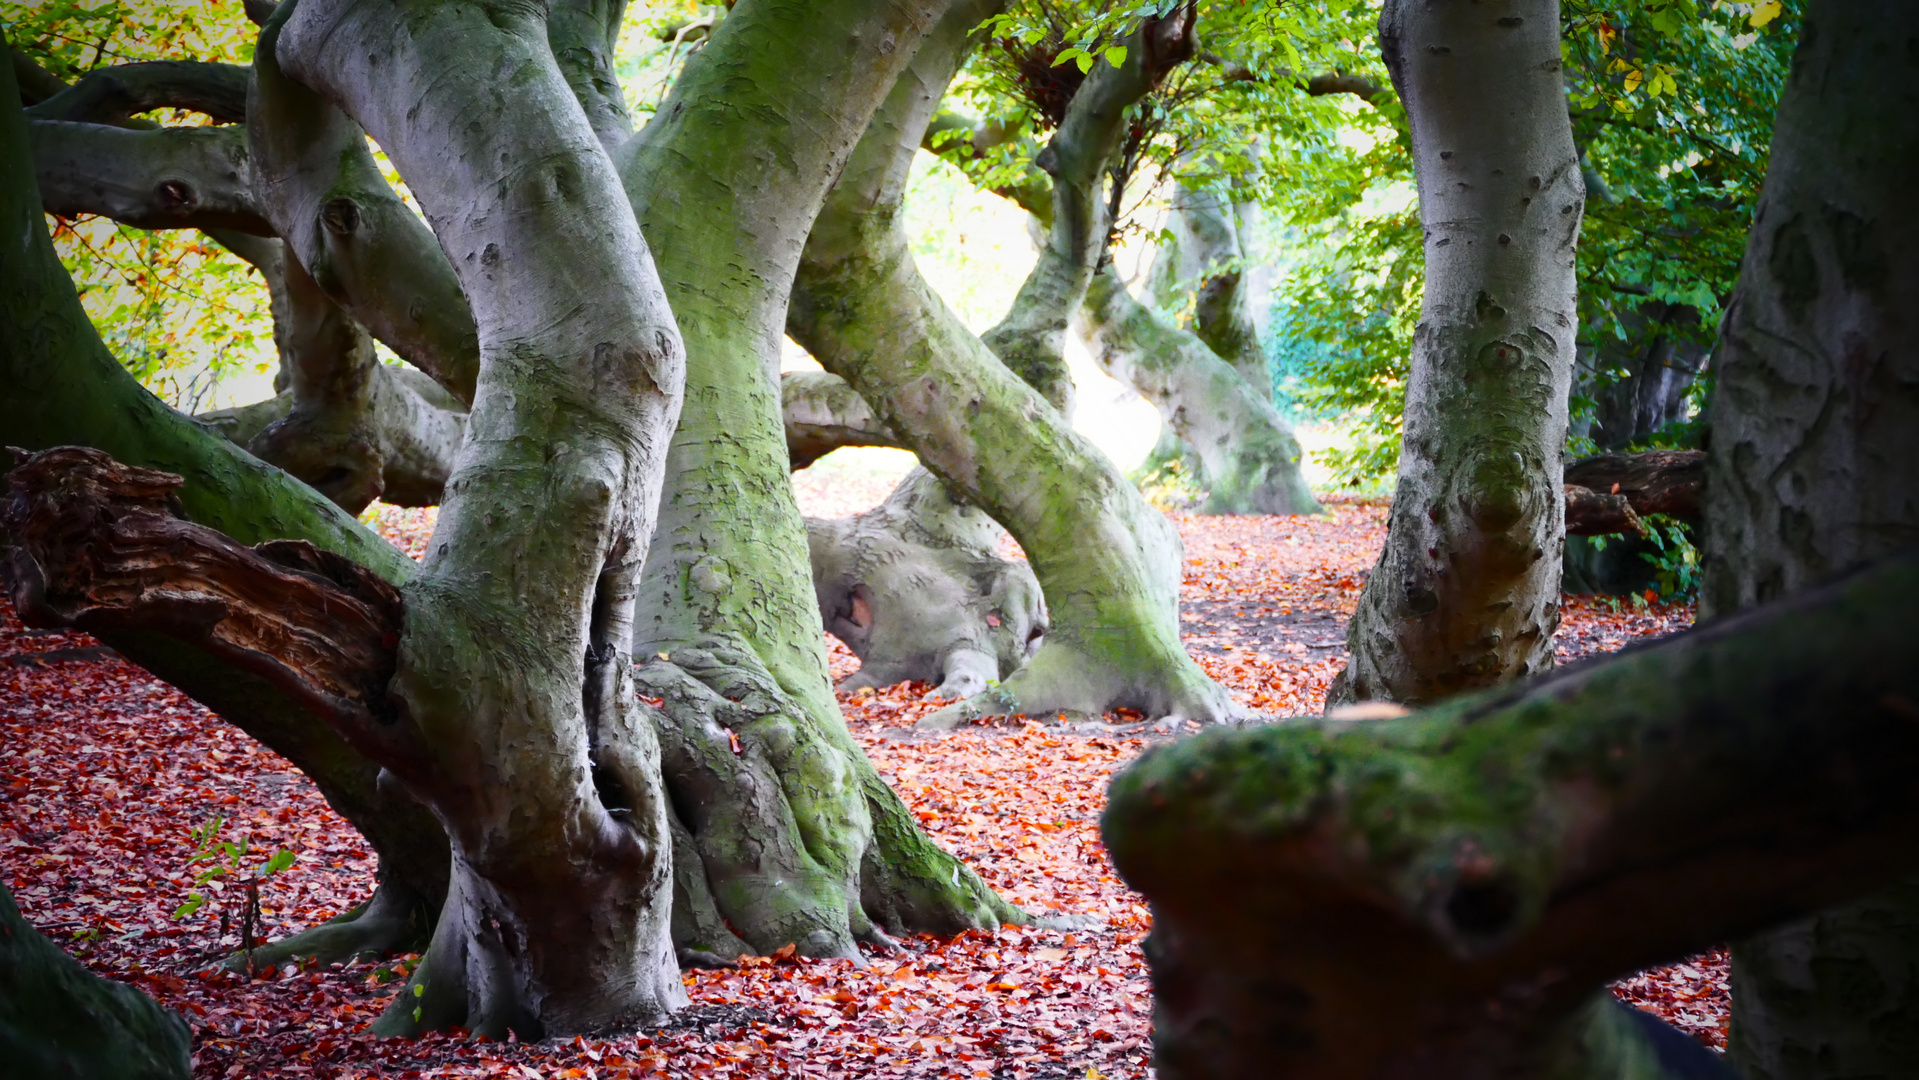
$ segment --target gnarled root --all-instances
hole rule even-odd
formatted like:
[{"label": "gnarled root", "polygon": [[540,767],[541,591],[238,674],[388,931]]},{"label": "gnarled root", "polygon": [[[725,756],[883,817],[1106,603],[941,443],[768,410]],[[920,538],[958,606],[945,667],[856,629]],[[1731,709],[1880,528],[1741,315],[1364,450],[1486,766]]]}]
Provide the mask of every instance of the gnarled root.
[{"label": "gnarled root", "polygon": [[958,859],[931,842],[842,728],[827,732],[779,685],[749,650],[717,640],[641,663],[634,675],[659,727],[663,774],[673,811],[676,867],[674,946],[684,956],[726,958],[747,953],[768,954],[790,943],[803,955],[858,958],[857,942],[885,945],[891,933],[950,932],[1024,921],[1024,915],[1004,902]]},{"label": "gnarled root", "polygon": [[916,466],[881,506],[849,518],[807,521],[814,584],[823,624],[863,661],[861,669],[841,684],[841,689],[887,685],[910,680],[936,684],[932,697],[965,698],[980,693],[1021,666],[1038,646],[1046,628],[1045,605],[1036,579],[1027,564],[1004,559],[997,551],[1003,530],[982,512],[953,498],[933,475]]}]

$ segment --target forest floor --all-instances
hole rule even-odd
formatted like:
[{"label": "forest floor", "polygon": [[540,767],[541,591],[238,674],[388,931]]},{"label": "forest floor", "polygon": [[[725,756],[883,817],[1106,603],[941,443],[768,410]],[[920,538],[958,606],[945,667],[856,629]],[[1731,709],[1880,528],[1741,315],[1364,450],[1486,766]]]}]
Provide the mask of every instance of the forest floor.
[{"label": "forest floor", "polygon": [[[249,844],[248,868],[285,848],[295,860],[259,886],[267,936],[278,936],[343,912],[371,892],[374,861],[359,837],[285,761],[83,634],[28,631],[0,607],[0,868],[27,918],[98,973],[136,984],[190,1020],[197,1077],[558,1077],[933,1076],[1093,1080],[1148,1076],[1150,989],[1138,943],[1150,926],[1145,902],[1116,878],[1096,828],[1107,780],[1157,736],[1139,717],[1115,716],[1097,730],[1020,721],[926,736],[909,727],[932,706],[915,685],[840,695],[853,734],[934,838],[970,862],[1006,898],[1028,909],[1085,915],[1093,930],[1004,929],[947,939],[920,937],[858,969],[849,963],[763,958],[684,976],[694,1005],[660,1031],[517,1046],[441,1035],[414,1042],[375,1039],[359,1032],[395,995],[412,956],[304,971],[295,966],[250,977],[202,972],[209,959],[238,946],[241,891],[231,881],[196,887],[195,830],[220,821],[219,838]],[[1176,517],[1187,547],[1183,620],[1190,648],[1209,672],[1260,713],[1315,713],[1343,657],[1343,627],[1385,534],[1382,506],[1337,501],[1318,519]],[[1722,1049],[1727,1009],[1725,953],[1716,952],[1622,980],[1614,992]],[[1690,607],[1566,597],[1558,658],[1569,661],[1690,626]],[[848,513],[877,502],[886,491],[841,483],[826,491],[800,484],[802,506],[813,515]],[[402,547],[423,550],[432,514],[382,509],[376,524]],[[858,662],[831,642],[836,678]],[[198,890],[207,902],[176,920],[173,913]]]}]

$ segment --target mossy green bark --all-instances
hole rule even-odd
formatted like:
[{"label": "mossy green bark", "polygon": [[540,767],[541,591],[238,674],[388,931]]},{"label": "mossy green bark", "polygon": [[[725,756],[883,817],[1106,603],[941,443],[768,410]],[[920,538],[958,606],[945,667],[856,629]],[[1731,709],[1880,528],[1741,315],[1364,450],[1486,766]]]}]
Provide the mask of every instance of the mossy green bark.
[{"label": "mossy green bark", "polygon": [[854,940],[887,931],[952,931],[1021,918],[961,863],[927,839],[848,734],[832,693],[807,556],[805,528],[792,492],[776,371],[785,304],[806,228],[876,106],[947,3],[923,2],[879,6],[835,0],[806,6],[742,2],[693,58],[651,123],[622,148],[618,161],[658,265],[689,354],[686,404],[668,456],[666,489],[635,612],[635,655],[646,662],[639,675],[668,705],[662,740],[677,819],[705,872],[680,874],[681,887],[703,916],[681,922],[713,937],[678,944],[724,955],[796,945],[811,955],[855,955]]},{"label": "mossy green bark", "polygon": [[1615,1077],[1636,1075],[1626,1058],[1595,1057],[1575,1043],[1593,1035],[1577,1017],[1611,979],[1899,877],[1919,858],[1919,794],[1909,775],[1919,756],[1919,679],[1905,625],[1919,594],[1919,564],[1911,556],[1835,587],[1668,641],[1392,721],[1303,720],[1240,732],[1213,732],[1151,752],[1113,782],[1102,830],[1120,873],[1153,902],[1154,928],[1145,950],[1156,982],[1155,1056],[1163,1077]]},{"label": "mossy green bark", "polygon": [[1004,365],[965,327],[919,275],[900,215],[909,165],[975,23],[949,27],[939,53],[925,48],[873,121],[809,235],[787,318],[788,331],[831,370],[849,380],[954,495],[986,511],[1020,542],[1044,590],[1050,623],[1039,653],[997,689],[935,715],[942,726],[983,715],[1097,712],[1116,707],[1214,722],[1232,716],[1234,705],[1186,654],[1177,630],[1180,543],[1176,531],[1098,451],[1072,430],[1058,410]]},{"label": "mossy green bark", "polygon": [[185,1080],[190,1075],[189,1032],[180,1018],[135,988],[93,975],[31,926],[19,912],[4,882],[0,882],[0,1064],[7,1076],[67,1080]]},{"label": "mossy green bark", "polygon": [[1559,70],[1560,17],[1558,0],[1509,0],[1467,5],[1388,0],[1381,14],[1379,42],[1410,120],[1425,250],[1425,288],[1405,396],[1404,431],[1387,541],[1347,629],[1351,658],[1329,692],[1330,703],[1370,698],[1423,704],[1548,669],[1557,624],[1564,508],[1561,480],[1576,329],[1574,254],[1585,199]]},{"label": "mossy green bark", "polygon": [[1302,451],[1290,428],[1270,403],[1270,390],[1262,393],[1194,334],[1175,327],[1132,297],[1110,263],[1097,272],[1088,290],[1079,326],[1095,359],[1108,374],[1136,390],[1157,408],[1165,424],[1199,459],[1208,491],[1202,514],[1313,514],[1322,510],[1301,474]]}]

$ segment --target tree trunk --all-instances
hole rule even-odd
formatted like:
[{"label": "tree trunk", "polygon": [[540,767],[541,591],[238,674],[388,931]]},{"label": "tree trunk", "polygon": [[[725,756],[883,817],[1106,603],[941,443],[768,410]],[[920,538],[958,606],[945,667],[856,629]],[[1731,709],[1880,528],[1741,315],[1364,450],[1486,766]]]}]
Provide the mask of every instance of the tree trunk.
[{"label": "tree trunk", "polygon": [[1574,254],[1584,193],[1562,92],[1557,0],[1507,0],[1467,6],[1431,0],[1388,0],[1379,25],[1382,48],[1410,121],[1422,219],[1426,227],[1426,290],[1411,363],[1399,475],[1386,544],[1347,632],[1352,658],[1329,692],[1329,702],[1378,698],[1419,704],[1548,668],[1557,621],[1564,501],[1560,486],[1575,333]]},{"label": "tree trunk", "polygon": [[955,501],[935,477],[916,466],[881,505],[859,515],[835,520],[807,519],[815,592],[823,622],[863,662],[860,670],[841,683],[841,689],[888,685],[909,680],[934,683],[931,698],[964,699],[1007,677],[1030,657],[1047,629],[1041,589],[1029,567],[998,555],[1001,527],[975,508]]},{"label": "tree trunk", "polygon": [[1595,407],[1589,429],[1578,433],[1591,436],[1602,449],[1619,450],[1687,417],[1689,389],[1708,361],[1709,348],[1692,340],[1700,321],[1698,310],[1690,306],[1647,300],[1636,306],[1620,318],[1629,336],[1624,343],[1609,338],[1584,349],[1576,375],[1579,391],[1593,399]]},{"label": "tree trunk", "polygon": [[1169,15],[1146,19],[1126,41],[1127,57],[1119,66],[1100,62],[1080,85],[1046,148],[1033,160],[1036,167],[1053,178],[1051,213],[1036,262],[1002,320],[982,335],[983,342],[1011,370],[1036,389],[1062,414],[1071,416],[1073,389],[1064,354],[1066,331],[1105,255],[1113,222],[1105,191],[1108,165],[1123,138],[1128,111],[1155,88],[1170,70],[1191,57],[1194,49],[1193,10],[1176,6]]},{"label": "tree trunk", "polygon": [[619,153],[627,189],[654,249],[689,352],[686,406],[669,453],[665,494],[635,613],[639,679],[666,709],[661,736],[684,870],[677,878],[679,945],[724,956],[796,945],[806,955],[858,957],[855,940],[884,941],[884,932],[952,932],[1022,919],[959,861],[927,839],[851,738],[832,694],[802,520],[792,493],[775,371],[784,313],[805,232],[869,118],[947,2],[884,4],[832,0],[808,5],[740,3],[691,59],[653,121]]},{"label": "tree trunk", "polygon": [[21,916],[4,881],[0,881],[0,1052],[9,1075],[70,1080],[186,1080],[190,1075],[190,1034],[181,1019],[133,987],[97,977],[61,951]]},{"label": "tree trunk", "polygon": [[[1919,75],[1910,46],[1919,36],[1919,9],[1900,3],[1843,4],[1818,0],[1810,5],[1792,72],[1779,107],[1769,169],[1737,289],[1724,321],[1714,406],[1701,610],[1706,618],[1723,618],[1906,549],[1919,537],[1919,316],[1911,301],[1919,292],[1919,228],[1910,215],[1910,178],[1919,168]],[[1919,1071],[1919,879],[1909,878],[1887,890],[1739,943],[1733,949],[1733,1021],[1729,1054],[1753,1080],[1912,1075]],[[1898,631],[1909,655],[1894,663],[1912,669],[1910,627]]]},{"label": "tree trunk", "polygon": [[1158,409],[1163,421],[1198,456],[1209,493],[1202,514],[1311,514],[1322,510],[1299,472],[1302,453],[1288,425],[1272,406],[1269,378],[1264,393],[1197,337],[1174,327],[1132,296],[1109,262],[1095,275],[1080,313],[1079,326],[1090,351],[1105,372],[1142,395]]},{"label": "tree trunk", "polygon": [[424,568],[405,588],[406,615],[390,694],[404,714],[384,731],[341,724],[356,746],[391,771],[444,822],[454,851],[448,899],[411,988],[377,1025],[389,1034],[458,1025],[492,1036],[528,1039],[653,1023],[686,1002],[670,940],[672,851],[653,724],[634,695],[631,608],[684,378],[680,336],[616,172],[548,48],[544,12],[457,2],[283,2],[261,35],[258,55],[350,113],[386,150],[425,212],[471,306],[480,350],[473,411]]},{"label": "tree trunk", "polygon": [[[93,330],[45,231],[28,134],[8,79],[0,83],[0,202],[6,232],[20,243],[0,264],[0,426],[9,442],[35,449],[78,443],[100,448],[123,462],[166,470],[186,478],[178,497],[188,518],[248,544],[287,538],[301,539],[372,569],[389,582],[400,583],[414,571],[410,560],[315,492],[212,434],[147,393],[112,357]],[[409,908],[416,898],[435,911],[446,887],[448,858],[444,833],[428,811],[379,779],[379,769],[284,692],[162,631],[102,630],[97,633],[111,646],[290,760],[314,781],[331,806],[362,833],[380,857],[382,890]],[[289,946],[331,962],[359,951],[398,948],[407,938],[389,924],[334,927],[328,945],[289,938]]]},{"label": "tree trunk", "polygon": [[1193,333],[1218,357],[1228,363],[1269,403],[1272,395],[1271,371],[1250,312],[1246,281],[1247,258],[1239,227],[1243,210],[1221,192],[1176,185],[1170,214],[1173,242],[1156,257],[1151,276],[1156,302],[1162,294],[1182,307],[1185,292],[1193,292]]},{"label": "tree trunk", "polygon": [[1530,683],[1466,696],[1407,718],[1379,721],[1304,720],[1247,731],[1210,733],[1152,752],[1114,782],[1102,829],[1118,870],[1153,902],[1153,931],[1145,947],[1155,986],[1155,1065],[1167,1080],[1238,1077],[1617,1080],[1730,1076],[1710,1051],[1607,1000],[1607,981],[1891,880],[1919,861],[1919,706],[1919,666],[1911,662],[1910,610],[1919,600],[1919,560],[1910,556],[1826,590]]},{"label": "tree trunk", "polygon": [[[1179,716],[1214,722],[1233,715],[1230,700],[1187,656],[1178,634],[1179,539],[1171,525],[1037,393],[994,358],[920,278],[901,221],[901,201],[911,161],[973,25],[956,18],[923,51],[875,119],[809,235],[787,322],[789,332],[831,370],[849,380],[952,493],[985,510],[1019,540],[1044,591],[1049,623],[1041,648],[1027,664],[993,691],[936,713],[928,722],[947,727],[972,716],[1136,708],[1152,717]],[[1134,48],[1127,63],[1143,62],[1144,50]]]}]

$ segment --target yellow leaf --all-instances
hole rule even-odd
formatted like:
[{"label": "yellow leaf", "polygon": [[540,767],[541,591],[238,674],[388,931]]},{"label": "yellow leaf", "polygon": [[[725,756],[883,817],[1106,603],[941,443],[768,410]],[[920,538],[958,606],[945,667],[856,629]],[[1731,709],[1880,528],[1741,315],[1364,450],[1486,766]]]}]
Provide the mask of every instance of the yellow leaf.
[{"label": "yellow leaf", "polygon": [[1623,87],[1626,93],[1631,93],[1636,91],[1643,81],[1644,75],[1642,69],[1634,68],[1627,72]]},{"label": "yellow leaf", "polygon": [[1783,6],[1781,0],[1766,0],[1755,5],[1749,17],[1750,25],[1756,28],[1762,28],[1782,14]]}]

